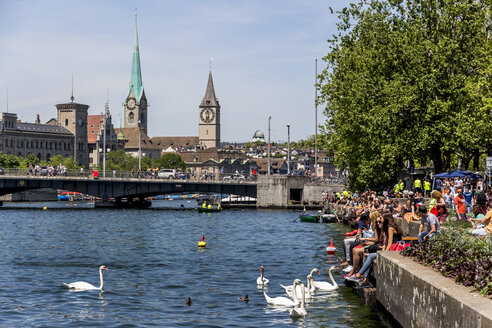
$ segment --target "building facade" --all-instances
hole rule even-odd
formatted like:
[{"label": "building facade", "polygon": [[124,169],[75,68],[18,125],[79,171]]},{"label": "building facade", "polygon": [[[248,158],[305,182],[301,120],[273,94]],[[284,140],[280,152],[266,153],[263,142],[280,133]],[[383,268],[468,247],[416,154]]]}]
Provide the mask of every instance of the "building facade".
[{"label": "building facade", "polygon": [[89,106],[73,102],[74,99],[72,95],[71,102],[56,105],[57,111],[57,119],[58,125],[64,128],[72,133],[74,142],[73,153],[74,158],[78,164],[88,168],[89,161],[89,154],[87,144],[87,128],[88,110]]},{"label": "building facade", "polygon": [[51,157],[59,154],[65,157],[73,156],[74,144],[74,136],[70,131],[63,127],[57,125],[47,124],[41,124],[38,119],[35,123],[18,122],[16,113],[2,113],[0,125],[0,152],[6,154],[11,154],[17,156],[27,157],[31,153],[41,160],[48,161]]},{"label": "building facade", "polygon": [[[104,149],[107,154],[112,151],[124,149],[125,141],[123,134],[117,132],[112,123],[112,117],[107,108],[106,110],[106,122],[104,122],[104,114],[98,115],[88,115],[88,122],[87,126],[88,130],[88,139],[89,161],[89,167],[95,167],[103,162]],[[104,130],[106,134],[104,137]]]}]

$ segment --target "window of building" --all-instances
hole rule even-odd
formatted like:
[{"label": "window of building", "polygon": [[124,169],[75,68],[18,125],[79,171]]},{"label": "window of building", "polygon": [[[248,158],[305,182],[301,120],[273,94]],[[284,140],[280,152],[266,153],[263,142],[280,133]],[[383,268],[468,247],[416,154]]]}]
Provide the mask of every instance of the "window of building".
[{"label": "window of building", "polygon": [[129,122],[130,124],[134,124],[134,114],[135,113],[131,112],[129,114]]},{"label": "window of building", "polygon": [[65,126],[68,126],[68,119],[65,119]]}]

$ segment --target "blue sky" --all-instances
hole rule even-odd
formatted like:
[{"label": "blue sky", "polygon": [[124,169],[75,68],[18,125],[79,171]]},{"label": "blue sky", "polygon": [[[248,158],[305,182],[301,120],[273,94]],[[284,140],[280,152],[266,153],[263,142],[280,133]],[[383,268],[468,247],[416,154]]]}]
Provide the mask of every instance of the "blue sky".
[{"label": "blue sky", "polygon": [[[255,130],[262,130],[267,136],[268,116],[272,115],[271,136],[273,141],[287,140],[287,123],[291,124],[291,140],[303,139],[314,134],[314,60],[318,57],[318,72],[325,67],[321,59],[328,51],[327,39],[336,32],[337,13],[331,14],[329,7],[336,11],[348,5],[350,1],[310,0],[297,1],[283,0],[261,1],[246,0],[86,1],[49,0],[45,1],[0,0],[0,111],[6,111],[6,91],[8,86],[9,112],[15,112],[24,121],[33,122],[38,112],[43,123],[56,115],[55,104],[70,101],[72,73],[74,73],[74,101],[90,105],[89,114],[98,114],[103,111],[108,88],[111,113],[116,126],[123,111],[122,104],[128,93],[134,37],[134,14],[137,7],[139,40],[143,82],[149,105],[148,135],[152,136],[198,135],[198,107],[205,93],[210,59],[214,57],[212,69],[216,94],[221,104],[222,141],[242,142],[250,140]],[[318,121],[323,122],[322,108],[318,106]]]}]

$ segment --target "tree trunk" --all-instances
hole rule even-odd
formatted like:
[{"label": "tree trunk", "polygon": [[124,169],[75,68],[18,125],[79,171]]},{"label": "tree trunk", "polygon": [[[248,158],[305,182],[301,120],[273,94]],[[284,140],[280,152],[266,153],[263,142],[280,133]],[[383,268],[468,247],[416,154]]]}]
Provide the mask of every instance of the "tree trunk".
[{"label": "tree trunk", "polygon": [[473,169],[474,171],[478,171],[479,169],[479,164],[480,152],[478,148],[473,151]]},{"label": "tree trunk", "polygon": [[440,148],[440,144],[434,144],[431,149],[431,158],[433,162],[434,166],[434,172],[437,173],[441,173],[442,171],[443,165],[441,149]]}]

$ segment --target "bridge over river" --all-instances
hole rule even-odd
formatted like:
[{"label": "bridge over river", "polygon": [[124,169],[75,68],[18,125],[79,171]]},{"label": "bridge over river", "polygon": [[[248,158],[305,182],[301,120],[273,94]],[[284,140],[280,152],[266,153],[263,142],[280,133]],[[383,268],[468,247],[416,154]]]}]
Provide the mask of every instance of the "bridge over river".
[{"label": "bridge over river", "polygon": [[115,199],[116,204],[125,201],[138,204],[148,197],[157,195],[187,193],[199,193],[230,194],[257,198],[257,182],[226,182],[204,181],[133,178],[100,178],[52,176],[0,176],[0,195],[2,195],[36,189],[49,188],[70,191],[74,191],[104,199]]},{"label": "bridge over river", "polygon": [[0,175],[0,195],[8,194],[36,189],[48,188],[78,192],[107,200],[111,199],[116,206],[132,205],[139,206],[144,204],[147,197],[169,194],[200,193],[205,193],[244,196],[257,199],[257,207],[269,207],[286,208],[293,204],[321,203],[321,191],[329,192],[342,190],[343,185],[333,183],[323,184],[314,182],[305,177],[299,176],[258,176],[258,181],[220,181],[198,180],[162,179],[120,177],[102,178],[67,176],[39,176],[16,174],[11,173],[7,175]]}]

